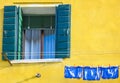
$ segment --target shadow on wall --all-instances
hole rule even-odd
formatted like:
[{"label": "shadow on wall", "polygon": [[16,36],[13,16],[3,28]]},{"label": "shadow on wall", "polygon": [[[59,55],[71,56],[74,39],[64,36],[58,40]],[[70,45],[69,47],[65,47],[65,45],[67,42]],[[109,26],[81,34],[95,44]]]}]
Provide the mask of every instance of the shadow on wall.
[{"label": "shadow on wall", "polygon": [[[16,66],[16,68],[25,67],[29,67],[33,66],[33,67],[37,66],[41,67],[41,69],[47,68],[48,66],[52,66],[57,65],[58,66],[62,64],[58,62],[52,63],[37,63],[23,64],[11,64],[14,66],[10,66],[10,64],[6,61],[0,61],[0,70],[3,70],[8,68],[9,69],[15,68]],[[64,64],[64,66],[65,66],[65,65]]]},{"label": "shadow on wall", "polygon": [[24,79],[24,80],[17,82],[15,83],[21,83],[26,82],[32,79],[35,79],[36,77],[37,76],[32,76],[32,77]]}]

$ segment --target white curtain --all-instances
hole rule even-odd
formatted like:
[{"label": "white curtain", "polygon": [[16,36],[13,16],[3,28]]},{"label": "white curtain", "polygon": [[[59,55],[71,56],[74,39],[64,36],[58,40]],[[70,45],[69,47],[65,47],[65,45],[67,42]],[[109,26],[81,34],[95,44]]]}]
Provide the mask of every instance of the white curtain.
[{"label": "white curtain", "polygon": [[[41,49],[41,30],[32,29],[30,30],[26,30],[25,33],[25,59],[40,59]],[[44,52],[43,57],[44,59],[51,58],[55,58],[55,37],[54,30],[44,30],[44,41],[43,39],[44,43],[44,45],[43,49],[44,47],[43,52]]]},{"label": "white curtain", "polygon": [[26,30],[25,33],[25,59],[30,59],[31,55],[31,30]]},{"label": "white curtain", "polygon": [[40,36],[41,38],[41,32],[42,31],[38,30],[32,29],[34,30],[26,30],[25,33],[25,59],[40,59],[40,52],[41,48],[40,50],[41,45],[39,44],[41,44],[40,40],[41,42],[40,38],[41,40]]}]

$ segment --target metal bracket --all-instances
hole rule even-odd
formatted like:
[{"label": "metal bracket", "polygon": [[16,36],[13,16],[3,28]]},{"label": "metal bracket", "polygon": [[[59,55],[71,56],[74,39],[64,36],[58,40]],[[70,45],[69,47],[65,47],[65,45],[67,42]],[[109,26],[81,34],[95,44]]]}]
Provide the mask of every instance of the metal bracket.
[{"label": "metal bracket", "polygon": [[8,58],[6,53],[2,53],[2,57],[3,55],[6,61],[7,60],[11,67],[12,65],[12,64]]}]

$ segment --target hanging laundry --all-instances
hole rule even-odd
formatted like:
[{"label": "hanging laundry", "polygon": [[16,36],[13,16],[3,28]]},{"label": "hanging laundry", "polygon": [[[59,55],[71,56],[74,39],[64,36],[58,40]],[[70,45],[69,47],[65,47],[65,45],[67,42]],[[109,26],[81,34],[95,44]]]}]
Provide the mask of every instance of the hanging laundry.
[{"label": "hanging laundry", "polygon": [[40,59],[40,52],[41,54],[40,49],[41,45],[40,41],[41,31],[40,30],[36,30],[32,29],[33,30],[26,30],[25,37],[25,59]]},{"label": "hanging laundry", "polygon": [[77,67],[71,66],[65,66],[64,77],[67,78],[75,78],[80,79],[82,76],[82,67],[78,66]]},{"label": "hanging laundry", "polygon": [[39,30],[34,30],[33,28],[31,35],[32,33],[31,40],[31,59],[40,59],[40,52],[41,54],[40,50],[42,49],[40,49],[41,45],[40,43],[41,41],[41,37],[40,39],[41,35],[41,31]]},{"label": "hanging laundry", "polygon": [[104,79],[115,79],[119,77],[119,67],[117,66],[112,66],[110,67],[104,67],[100,68],[102,69],[102,76],[100,76]]},{"label": "hanging laundry", "polygon": [[100,76],[101,70],[99,67],[84,67],[83,70],[83,80],[100,80]]},{"label": "hanging laundry", "polygon": [[44,30],[44,56],[43,57],[44,59],[55,58],[55,37],[54,30]]},{"label": "hanging laundry", "polygon": [[31,35],[32,31],[30,30],[26,30],[25,37],[25,59],[30,59],[31,57],[31,39],[32,33]]}]

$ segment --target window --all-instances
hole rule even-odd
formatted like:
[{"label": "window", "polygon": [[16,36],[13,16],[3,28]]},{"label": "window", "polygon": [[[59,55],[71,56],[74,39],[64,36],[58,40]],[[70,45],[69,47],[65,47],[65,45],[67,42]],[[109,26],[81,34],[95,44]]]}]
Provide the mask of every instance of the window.
[{"label": "window", "polygon": [[[57,58],[66,58],[70,57],[70,37],[71,13],[71,6],[67,4],[65,5],[60,5],[53,7],[23,7],[9,6],[5,6],[4,9],[4,22],[3,31],[3,49],[2,51],[7,54],[8,59],[10,60],[33,59],[38,59]],[[3,58],[4,60],[4,57]]]}]

